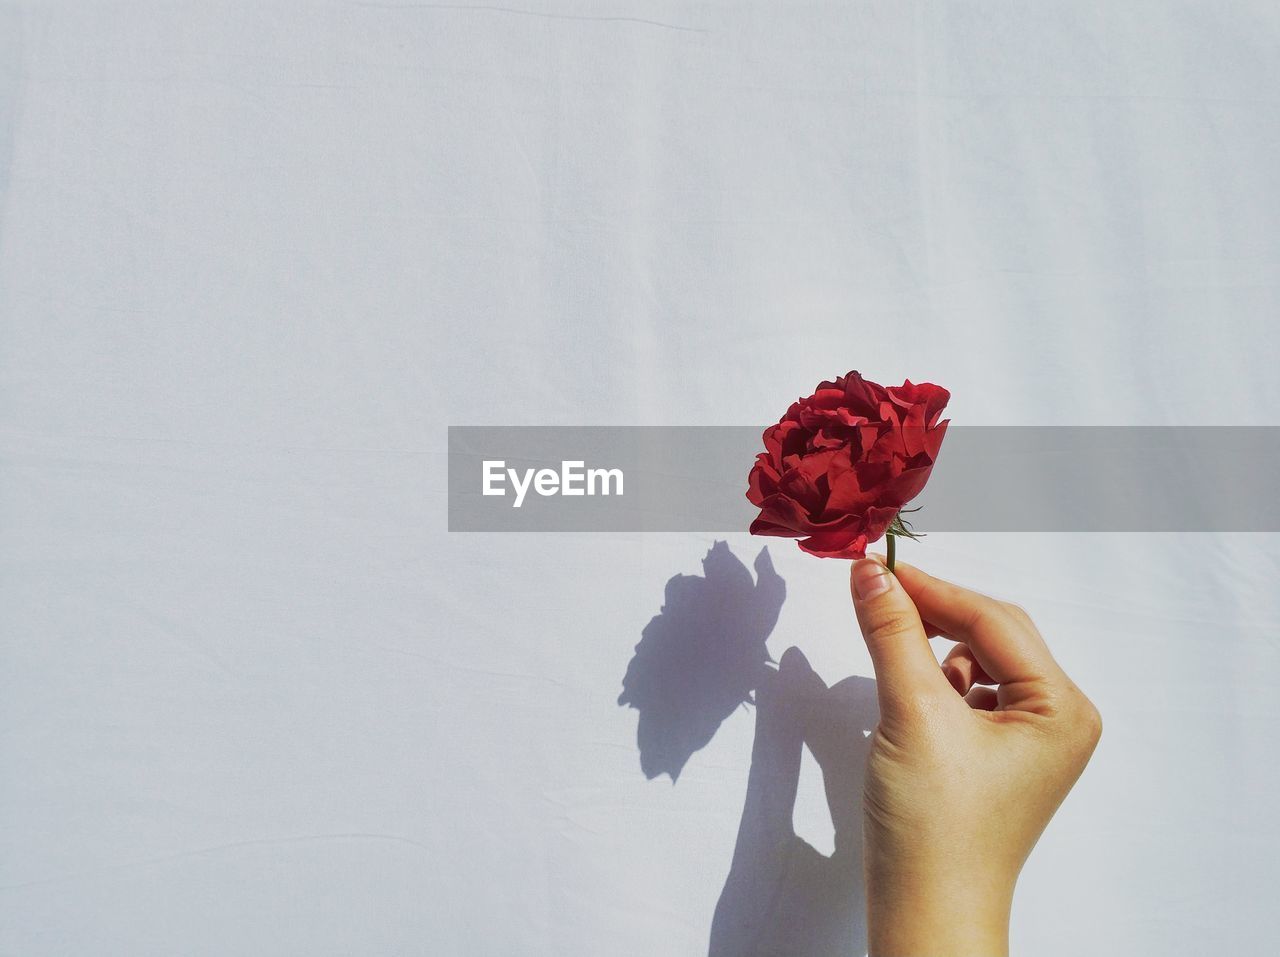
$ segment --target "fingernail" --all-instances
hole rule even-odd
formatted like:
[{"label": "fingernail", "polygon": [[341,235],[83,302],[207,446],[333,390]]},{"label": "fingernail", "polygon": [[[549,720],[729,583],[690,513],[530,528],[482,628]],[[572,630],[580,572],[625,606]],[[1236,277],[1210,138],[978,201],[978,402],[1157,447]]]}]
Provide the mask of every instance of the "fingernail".
[{"label": "fingernail", "polygon": [[861,601],[869,600],[887,591],[891,586],[891,574],[885,565],[873,559],[861,559],[854,564],[851,575],[853,588],[856,598]]}]

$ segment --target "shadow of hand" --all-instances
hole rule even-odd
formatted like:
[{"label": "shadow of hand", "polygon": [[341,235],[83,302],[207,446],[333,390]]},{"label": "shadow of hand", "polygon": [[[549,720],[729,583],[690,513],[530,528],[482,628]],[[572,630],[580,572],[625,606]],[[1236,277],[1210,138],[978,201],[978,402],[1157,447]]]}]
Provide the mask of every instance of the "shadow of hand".
[{"label": "shadow of hand", "polygon": [[[862,788],[869,738],[878,718],[874,679],[852,676],[828,688],[799,650],[793,647],[784,654],[777,672],[771,670],[758,687],[755,740],[745,802],[732,864],[716,909],[710,941],[710,957],[843,957],[865,953],[865,920],[861,828]],[[827,858],[795,834],[792,818],[799,781],[802,749],[806,742],[820,767],[835,833],[835,852]]]}]

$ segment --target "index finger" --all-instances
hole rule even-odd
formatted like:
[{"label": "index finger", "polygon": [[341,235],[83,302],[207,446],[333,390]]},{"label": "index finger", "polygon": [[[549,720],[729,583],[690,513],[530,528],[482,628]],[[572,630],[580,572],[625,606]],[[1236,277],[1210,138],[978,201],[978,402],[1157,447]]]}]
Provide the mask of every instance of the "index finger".
[{"label": "index finger", "polygon": [[898,562],[895,568],[899,581],[915,603],[921,615],[952,639],[967,645],[982,668],[997,683],[1041,680],[1061,672],[1042,637],[995,599],[932,576],[912,566]]}]

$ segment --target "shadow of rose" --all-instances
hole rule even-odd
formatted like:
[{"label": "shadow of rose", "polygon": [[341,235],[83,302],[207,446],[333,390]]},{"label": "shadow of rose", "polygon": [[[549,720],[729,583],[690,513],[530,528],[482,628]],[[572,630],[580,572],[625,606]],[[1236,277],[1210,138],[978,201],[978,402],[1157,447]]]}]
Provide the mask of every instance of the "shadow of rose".
[{"label": "shadow of rose", "polygon": [[754,563],[756,578],[722,541],[715,543],[703,560],[704,576],[675,575],[666,584],[663,607],[644,629],[623,679],[618,704],[639,710],[637,737],[642,772],[651,780],[666,772],[674,784],[692,754],[709,743],[724,719],[745,702],[752,701],[752,692],[771,671],[766,642],[776,623],[785,597],[785,582],[774,570],[767,548],[761,550]]},{"label": "shadow of rose", "polygon": [[[865,954],[865,888],[862,872],[862,790],[867,756],[878,717],[875,680],[853,676],[828,687],[798,648],[789,648],[775,667],[765,647],[785,599],[785,585],[763,548],[755,560],[755,578],[724,542],[716,542],[703,560],[704,576],[675,575],[667,582],[663,607],[645,628],[626,671],[618,704],[639,710],[637,736],[642,770],[650,780],[666,772],[675,783],[692,754],[711,740],[725,718],[744,703],[755,703],[755,730],[746,792],[733,857],[713,916],[709,957],[832,957]],[[825,856],[796,834],[793,821],[804,747],[808,747],[821,773],[834,834],[834,853]]]}]

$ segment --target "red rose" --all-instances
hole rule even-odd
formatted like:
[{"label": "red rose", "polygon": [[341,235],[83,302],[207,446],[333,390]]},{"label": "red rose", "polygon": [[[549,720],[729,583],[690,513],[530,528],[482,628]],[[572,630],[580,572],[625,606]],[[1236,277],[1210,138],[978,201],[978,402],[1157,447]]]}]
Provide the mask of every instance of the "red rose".
[{"label": "red rose", "polygon": [[851,372],[833,382],[823,381],[812,396],[796,401],[780,421],[763,432],[766,451],[758,455],[749,477],[748,499],[762,511],[749,528],[752,534],[801,538],[800,549],[820,557],[863,558],[867,545],[883,536],[902,508],[924,489],[948,424],[937,420],[951,395],[945,388],[927,383],[887,387],[863,379],[859,373]]}]

